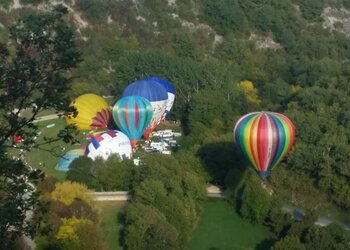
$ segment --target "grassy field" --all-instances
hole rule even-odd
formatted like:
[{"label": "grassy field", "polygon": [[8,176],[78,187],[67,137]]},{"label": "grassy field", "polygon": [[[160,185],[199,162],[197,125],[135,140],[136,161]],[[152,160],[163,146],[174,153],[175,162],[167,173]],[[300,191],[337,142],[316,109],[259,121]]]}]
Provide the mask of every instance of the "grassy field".
[{"label": "grassy field", "polygon": [[[48,115],[55,114],[55,110],[53,109],[49,109],[45,110],[42,110],[42,111],[38,113],[37,117],[44,116]],[[23,110],[21,113],[21,117],[24,117],[28,118],[32,116],[32,110],[30,109],[26,109],[28,110]]]},{"label": "grassy field", "polygon": [[100,214],[100,226],[104,235],[105,238],[108,245],[111,250],[119,250],[123,248],[120,246],[119,237],[120,231],[122,226],[118,221],[118,215],[121,209],[125,204],[125,202],[123,201],[100,201],[96,204]]},{"label": "grassy field", "polygon": [[[38,125],[38,129],[41,133],[37,139],[37,146],[31,149],[31,151],[26,153],[25,157],[28,163],[33,167],[41,169],[48,175],[56,178],[59,180],[65,180],[66,173],[58,171],[55,168],[58,162],[59,158],[65,154],[68,150],[73,149],[79,148],[86,145],[86,138],[82,134],[79,136],[81,140],[81,144],[73,145],[67,144],[60,140],[55,142],[49,143],[44,140],[44,138],[54,138],[60,130],[64,128],[65,124],[65,120],[62,118],[58,118],[50,120],[38,122],[36,125]],[[164,122],[160,127],[160,129],[167,129],[171,128],[175,131],[179,131],[179,124],[173,124],[168,122]],[[10,146],[8,152],[16,157],[19,153],[19,150]],[[46,126],[55,124],[51,128]],[[52,113],[52,111],[47,111],[47,113]]]},{"label": "grassy field", "polygon": [[269,249],[274,240],[274,235],[264,227],[259,225],[252,225],[247,221],[242,219],[234,210],[233,206],[223,200],[217,199],[210,199],[205,202],[203,214],[197,227],[193,234],[192,238],[187,249],[190,250],[232,250],[255,249],[261,250],[264,249]]},{"label": "grassy field", "polygon": [[[55,168],[58,161],[61,156],[70,149],[80,148],[81,146],[80,144],[74,145],[67,144],[60,140],[55,142],[49,143],[45,141],[44,137],[50,138],[54,138],[60,130],[64,128],[65,124],[64,119],[60,118],[46,121],[44,121],[37,123],[38,129],[41,133],[38,137],[37,140],[38,145],[34,147],[31,151],[26,153],[25,157],[28,163],[32,166],[36,168],[42,169],[47,175],[52,176],[60,180],[65,180],[65,173],[56,170]],[[18,149],[14,148],[10,148],[9,152],[14,155],[18,155]],[[54,124],[54,126],[49,128],[46,126]],[[81,144],[85,146],[85,141]]]}]

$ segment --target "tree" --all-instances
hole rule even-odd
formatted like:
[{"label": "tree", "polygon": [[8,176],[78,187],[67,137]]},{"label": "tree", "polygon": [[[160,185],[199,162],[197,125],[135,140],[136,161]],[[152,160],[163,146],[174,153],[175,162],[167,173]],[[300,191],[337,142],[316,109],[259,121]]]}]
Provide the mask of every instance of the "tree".
[{"label": "tree", "polygon": [[104,238],[98,224],[87,223],[82,225],[77,228],[77,234],[79,238],[79,246],[75,249],[80,250],[89,250],[87,249],[96,250],[103,250],[108,249],[105,242],[104,243]]},{"label": "tree", "polygon": [[344,229],[341,225],[333,223],[325,227],[320,227],[312,226],[306,229],[301,239],[303,243],[304,242],[308,249],[316,250],[324,250],[328,249],[333,250],[343,249],[344,250],[349,248],[350,241],[350,237],[348,233]]},{"label": "tree", "polygon": [[95,211],[91,204],[79,199],[77,199],[74,201],[69,205],[68,206],[63,203],[59,201],[50,201],[50,207],[49,211],[51,214],[55,214],[60,218],[66,218],[77,217],[75,218],[80,219],[82,218],[87,219],[95,223],[98,223],[98,216],[97,211]]},{"label": "tree", "polygon": [[78,219],[73,217],[66,219],[62,219],[62,223],[55,237],[62,245],[62,249],[67,250],[73,249],[80,250],[87,250],[91,249],[92,250],[99,249],[103,250],[107,248],[103,240],[101,232],[98,227],[98,224],[95,224],[90,221],[86,219]]},{"label": "tree", "polygon": [[[290,87],[286,82],[281,79],[277,79],[274,81],[268,82],[262,87],[261,96],[263,96],[265,101],[266,102],[274,104],[280,104],[282,101],[286,100],[289,96]],[[292,87],[291,91],[297,91],[293,93],[295,93],[298,91],[298,87]]]},{"label": "tree", "polygon": [[77,182],[81,183],[93,189],[106,191],[125,190],[129,190],[133,176],[134,168],[134,163],[130,160],[125,160],[121,161],[119,156],[115,155],[109,158],[105,161],[101,160],[97,160],[93,161],[87,157],[82,157],[78,158],[73,161],[67,174],[67,179]]},{"label": "tree", "polygon": [[276,243],[272,248],[272,250],[305,250],[307,249],[300,241],[298,237],[292,236],[287,236]]},{"label": "tree", "polygon": [[0,243],[0,249],[10,249],[14,239],[23,233],[32,234],[34,233],[34,226],[30,221],[26,220],[26,212],[31,210],[35,206],[37,205],[37,196],[34,192],[34,188],[28,184],[26,178],[32,174],[30,170],[19,160],[12,160],[2,157],[0,159],[1,160],[0,177]]},{"label": "tree", "polygon": [[300,9],[302,14],[305,19],[312,21],[317,21],[322,20],[321,17],[322,12],[323,12],[325,1],[323,0],[311,0],[309,1],[298,1],[296,2],[300,5]]},{"label": "tree", "polygon": [[43,198],[49,199],[51,197],[51,193],[55,188],[56,182],[57,184],[57,179],[53,177],[49,176],[40,181],[36,187],[37,192],[41,194],[39,195]]},{"label": "tree", "polygon": [[88,190],[87,187],[81,184],[73,182],[66,181],[61,183],[56,183],[55,189],[51,194],[52,199],[63,203],[66,205],[70,205],[77,199],[83,200],[89,204],[91,204],[91,198],[88,194]]},{"label": "tree", "polygon": [[[44,109],[53,108],[57,110],[68,110],[69,103],[69,99],[66,93],[69,88],[69,79],[67,74],[71,68],[76,66],[79,61],[79,54],[74,45],[73,32],[64,22],[62,18],[62,9],[61,12],[56,12],[45,14],[29,14],[22,17],[19,22],[13,25],[9,28],[10,32],[11,46],[9,49],[5,44],[0,44],[0,65],[1,89],[0,102],[1,106],[0,145],[3,145],[8,138],[12,135],[18,133],[27,138],[25,141],[30,142],[36,127],[32,123],[38,113]],[[24,109],[28,109],[33,112],[29,118],[21,117],[20,114]],[[14,56],[8,52],[10,48],[15,51]]]},{"label": "tree", "polygon": [[133,176],[133,172],[135,167],[132,160],[123,160],[121,161],[119,156],[115,155],[111,157],[106,161],[100,162],[99,166],[96,166],[96,178],[98,182],[98,188],[104,190],[112,191],[119,190],[129,190]]},{"label": "tree", "polygon": [[282,212],[281,206],[276,206],[274,205],[271,209],[267,217],[264,222],[264,225],[269,227],[271,231],[275,233],[278,237],[284,237],[291,224],[293,219],[291,218],[290,214],[288,214],[283,211]]},{"label": "tree", "polygon": [[10,5],[12,2],[11,0],[0,0],[0,6],[1,6],[6,9],[8,9]]},{"label": "tree", "polygon": [[[0,145],[1,149],[0,178],[0,190],[1,194],[0,209],[0,237],[1,247],[9,249],[13,239],[24,233],[30,235],[34,235],[34,229],[26,219],[26,212],[33,209],[38,203],[37,196],[28,180],[39,177],[37,171],[33,171],[30,167],[22,163],[21,159],[10,161],[4,153],[4,145],[12,135],[21,135],[24,139],[23,147],[27,148],[34,143],[33,138],[36,134],[36,127],[33,122],[40,111],[50,108],[57,110],[67,110],[69,102],[66,92],[69,88],[69,72],[79,61],[80,56],[74,44],[73,31],[65,23],[62,17],[67,10],[61,7],[56,7],[54,12],[42,14],[28,14],[24,16],[16,23],[9,27],[9,43],[0,43]],[[68,141],[73,138],[67,129],[60,134]],[[19,116],[24,109],[32,110],[29,118]]]},{"label": "tree", "polygon": [[77,229],[79,226],[84,224],[91,223],[91,222],[85,219],[78,219],[74,217],[67,219],[62,219],[62,223],[56,235],[56,238],[60,240],[68,240],[66,241],[73,240],[78,240],[78,237],[76,233]]},{"label": "tree", "polygon": [[247,99],[247,102],[251,105],[258,106],[261,102],[261,101],[258,96],[258,92],[251,81],[245,80],[240,82],[239,81],[238,88],[246,95]]},{"label": "tree", "polygon": [[242,106],[244,107],[245,99],[241,93],[229,90],[223,92],[221,88],[221,90],[210,90],[205,88],[200,91],[194,95],[189,104],[189,112],[188,116],[189,122],[189,128],[193,135],[197,136],[201,136],[201,132],[196,130],[199,123],[203,124],[207,129],[214,128],[220,131],[231,130],[232,123],[235,116],[239,116],[241,112]]},{"label": "tree", "polygon": [[[38,221],[38,235],[36,238],[37,249],[58,249],[62,250],[77,249],[107,249],[99,226],[99,221],[98,212],[95,210],[93,202],[86,195],[86,188],[80,184],[65,182],[63,183],[56,183],[56,188],[42,196],[40,196],[40,201],[48,204],[47,212],[40,216],[35,213],[34,220]],[[44,186],[40,186],[41,189],[49,185],[45,184]],[[48,190],[52,189],[50,186]]]},{"label": "tree", "polygon": [[269,211],[271,207],[271,198],[267,192],[268,191],[263,189],[261,182],[255,175],[249,173],[245,181],[243,181],[243,187],[237,192],[241,197],[241,204],[239,210],[240,214],[245,218],[249,219],[253,223],[259,223],[263,221],[265,217],[267,217]]},{"label": "tree", "polygon": [[111,5],[112,1],[91,0],[90,0],[80,0],[78,3],[79,8],[84,12],[89,19],[94,20],[98,20],[107,19],[109,9],[109,5]]},{"label": "tree", "polygon": [[24,5],[29,4],[33,5],[37,5],[43,2],[43,1],[47,1],[45,0],[20,0],[20,3]]},{"label": "tree", "polygon": [[136,200],[141,202],[147,205],[155,205],[159,203],[164,200],[167,195],[167,192],[165,188],[163,183],[160,181],[152,179],[147,179],[141,183],[134,189]]},{"label": "tree", "polygon": [[188,57],[193,59],[197,59],[200,58],[201,53],[200,52],[197,45],[192,37],[189,33],[176,33],[173,37],[173,44],[174,50],[176,55],[180,57]]},{"label": "tree", "polygon": [[239,3],[226,0],[220,0],[216,1],[205,0],[203,3],[203,15],[200,17],[204,20],[207,21],[211,24],[221,33],[227,33],[231,31],[238,32],[242,31],[246,31],[247,27],[247,21],[243,11],[240,7]]},{"label": "tree", "polygon": [[90,158],[84,156],[76,159],[70,164],[69,169],[67,173],[67,180],[68,180],[84,184],[85,185],[90,188],[96,188],[96,175],[95,171],[96,163]]},{"label": "tree", "polygon": [[[296,174],[301,174],[306,175],[313,179],[317,186],[328,194],[329,198],[344,207],[350,207],[350,202],[349,196],[350,190],[349,185],[346,185],[350,177],[350,172],[348,167],[350,147],[347,142],[350,136],[347,132],[349,127],[349,112],[347,107],[350,104],[347,97],[347,87],[342,91],[333,87],[325,88],[316,86],[300,90],[290,101],[287,108],[286,113],[294,123],[298,130],[298,139],[291,153],[287,159],[287,163]],[[311,148],[310,145],[316,145]]]},{"label": "tree", "polygon": [[131,203],[126,209],[126,218],[124,234],[124,241],[126,246],[131,250],[140,250],[153,249],[157,250],[166,249],[176,249],[177,243],[178,233],[176,229],[170,224],[166,220],[165,216],[155,208],[151,206],[144,205],[140,203]]},{"label": "tree", "polygon": [[124,245],[129,249],[183,249],[198,219],[200,210],[198,201],[202,200],[205,194],[205,184],[202,172],[197,169],[194,161],[189,162],[183,155],[178,159],[173,156],[153,155],[146,155],[142,157],[142,164],[136,168],[132,186],[133,199],[133,203],[126,208],[125,218],[126,226],[124,230]]}]

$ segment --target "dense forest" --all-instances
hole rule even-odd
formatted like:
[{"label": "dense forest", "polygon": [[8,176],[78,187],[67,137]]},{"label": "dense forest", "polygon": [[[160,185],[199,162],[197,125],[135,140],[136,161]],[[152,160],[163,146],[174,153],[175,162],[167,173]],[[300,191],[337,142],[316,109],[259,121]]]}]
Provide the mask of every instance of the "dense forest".
[{"label": "dense forest", "polygon": [[[118,97],[129,83],[147,76],[162,76],[174,84],[177,93],[173,109],[168,119],[181,125],[182,132],[181,147],[174,155],[157,157],[141,155],[145,164],[136,169],[131,162],[119,162],[115,158],[105,162],[93,162],[86,157],[75,160],[66,178],[78,182],[96,190],[129,190],[133,195],[133,201],[125,208],[122,242],[125,249],[184,249],[189,236],[198,221],[207,183],[213,183],[224,187],[228,199],[243,217],[254,223],[267,225],[278,237],[272,249],[327,249],[348,249],[349,237],[338,224],[319,229],[313,223],[318,210],[332,207],[345,210],[350,209],[350,43],[350,0],[304,0],[180,0],[172,1],[150,0],[67,0],[55,7],[64,13],[62,19],[73,29],[76,47],[80,55],[69,75],[72,82],[66,96],[72,98],[87,92]],[[249,168],[233,141],[233,125],[244,113],[262,110],[276,111],[287,115],[294,123],[297,135],[295,145],[286,158],[263,183]],[[14,7],[11,0],[0,0],[0,43],[7,45],[9,55],[15,55],[16,48],[10,41],[14,22],[23,16],[29,20],[34,16],[52,9],[52,1],[38,0],[20,0],[21,7]],[[281,213],[282,202],[290,202],[308,211],[308,217],[302,222],[294,222]],[[1,49],[0,59],[4,58]]]}]

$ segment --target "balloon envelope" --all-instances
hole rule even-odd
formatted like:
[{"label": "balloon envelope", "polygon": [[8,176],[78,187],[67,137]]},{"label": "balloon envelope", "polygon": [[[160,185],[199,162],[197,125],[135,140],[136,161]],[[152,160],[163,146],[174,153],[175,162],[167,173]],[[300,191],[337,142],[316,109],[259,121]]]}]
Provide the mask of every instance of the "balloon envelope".
[{"label": "balloon envelope", "polygon": [[143,135],[147,139],[149,135],[158,125],[160,120],[166,109],[167,99],[168,101],[168,95],[166,91],[162,85],[154,81],[139,80],[134,82],[127,86],[123,93],[122,97],[131,96],[140,96],[146,98],[151,104],[153,112],[153,115],[151,120]]},{"label": "balloon envelope", "polygon": [[72,101],[71,105],[76,109],[77,114],[75,118],[73,113],[69,114],[66,119],[67,124],[74,124],[80,130],[87,130],[106,129],[109,123],[111,118],[111,114],[108,103],[101,97],[97,95],[93,94],[84,94]]},{"label": "balloon envelope", "polygon": [[62,171],[67,172],[69,169],[70,164],[72,163],[74,159],[78,158],[84,155],[84,149],[74,149],[67,152],[67,153],[60,158],[58,164],[57,163],[56,168],[58,171]]},{"label": "balloon envelope", "polygon": [[135,147],[137,142],[142,136],[142,135],[148,126],[152,118],[153,109],[150,102],[146,99],[142,97],[138,96],[128,96],[123,98],[116,102],[113,108],[112,112],[113,118],[115,122],[121,131],[127,135],[131,141],[132,146]]},{"label": "balloon envelope", "polygon": [[125,159],[130,159],[132,155],[132,151],[131,144],[129,138],[125,134],[120,131],[116,130],[109,130],[109,131],[97,135],[92,137],[89,141],[86,147],[85,151],[85,155],[90,158],[94,160],[97,158],[101,158],[104,160],[108,159],[112,154],[118,154],[122,160]]},{"label": "balloon envelope", "polygon": [[150,81],[154,81],[160,84],[164,87],[167,92],[168,96],[168,98],[166,106],[166,110],[162,116],[161,119],[162,121],[165,120],[166,115],[170,112],[174,103],[175,97],[175,90],[173,86],[170,82],[165,79],[157,77],[148,77],[142,80]]},{"label": "balloon envelope", "polygon": [[234,135],[236,143],[251,165],[255,170],[263,179],[268,176],[272,168],[276,166],[282,160],[292,147],[295,139],[295,131],[294,126],[290,120],[284,115],[273,112],[254,112],[246,115],[239,119],[234,128]]},{"label": "balloon envelope", "polygon": [[90,131],[87,135],[87,139],[88,137],[89,139],[99,134],[104,133],[108,131],[108,129],[104,129],[102,130],[94,130]]}]

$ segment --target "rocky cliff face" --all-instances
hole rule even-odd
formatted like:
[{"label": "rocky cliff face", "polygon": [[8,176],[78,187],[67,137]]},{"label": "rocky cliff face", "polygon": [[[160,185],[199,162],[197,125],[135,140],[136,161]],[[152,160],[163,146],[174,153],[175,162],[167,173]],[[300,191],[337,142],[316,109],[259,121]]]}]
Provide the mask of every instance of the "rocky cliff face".
[{"label": "rocky cliff face", "polygon": [[325,8],[321,16],[323,19],[323,28],[327,29],[331,31],[337,31],[346,34],[349,38],[350,36],[350,11],[344,8],[340,8],[338,9],[330,7],[326,7],[328,8]]},{"label": "rocky cliff face", "polygon": [[[27,0],[24,2],[36,2],[36,5],[29,4],[25,4],[20,0],[2,0],[0,3],[0,28],[16,20],[20,15],[28,10],[33,9],[44,11],[49,11],[55,5],[60,4],[67,8],[68,12],[68,19],[74,27],[83,40],[88,40],[83,34],[84,29],[92,26],[99,25],[102,21],[104,25],[116,22],[125,30],[130,28],[127,26],[139,26],[138,30],[148,29],[153,36],[158,36],[162,33],[160,21],[152,19],[152,13],[143,5],[144,1],[134,0],[120,0],[108,1],[108,3],[118,3],[120,7],[114,7],[113,14],[108,14],[102,19],[92,21],[87,10],[82,10],[83,2],[88,2],[90,1],[74,0],[48,0],[44,1],[36,0],[31,1]],[[177,23],[179,29],[183,29],[192,33],[200,33],[206,36],[213,49],[224,41],[224,37],[219,34],[210,26],[206,23],[199,21],[200,1],[188,1],[188,11],[187,15],[182,15],[181,10],[180,1],[172,0],[167,0],[161,10],[166,15]],[[342,7],[325,7],[321,16],[324,21],[316,24],[332,32],[335,31],[343,33],[350,37],[350,11]],[[263,35],[253,31],[247,40],[255,43],[256,47],[260,49],[282,49],[281,45],[275,41],[273,35]],[[299,5],[293,5],[297,16],[301,19],[301,11]],[[99,8],[97,1],[94,8]],[[137,32],[131,28],[130,33]],[[132,17],[134,23],[129,23]],[[104,8],[109,7],[106,3]],[[147,6],[147,8],[152,8],[152,6]],[[314,25],[315,23],[310,23],[310,25]]]}]

